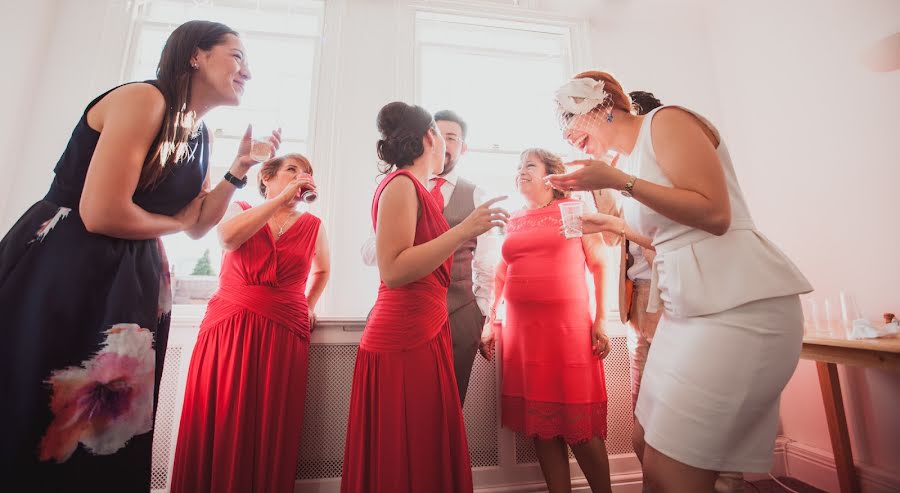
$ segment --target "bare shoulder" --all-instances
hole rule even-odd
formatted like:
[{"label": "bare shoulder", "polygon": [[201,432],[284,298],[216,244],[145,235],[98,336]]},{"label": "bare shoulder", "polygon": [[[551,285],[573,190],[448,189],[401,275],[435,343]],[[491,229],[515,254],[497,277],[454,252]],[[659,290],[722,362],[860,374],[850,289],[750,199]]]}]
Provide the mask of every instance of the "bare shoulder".
[{"label": "bare shoulder", "polygon": [[166,101],[161,91],[156,87],[147,83],[136,83],[122,86],[112,91],[107,97],[111,102],[115,102],[117,107],[129,110],[146,112],[152,115],[158,114],[161,117],[165,110],[166,106]]},{"label": "bare shoulder", "polygon": [[382,200],[386,197],[404,196],[408,196],[411,194],[415,195],[415,185],[412,178],[405,174],[401,174],[392,178],[388,184],[385,187],[381,194]]},{"label": "bare shoulder", "polygon": [[97,131],[102,131],[107,123],[141,123],[149,125],[155,129],[161,124],[166,110],[166,101],[159,89],[149,83],[136,83],[125,85],[115,89],[108,94],[91,109],[88,114],[88,124]]},{"label": "bare shoulder", "polygon": [[663,108],[656,112],[651,121],[651,127],[654,135],[670,135],[676,132],[688,130],[692,127],[696,129],[700,129],[700,124],[695,116],[688,111],[682,108],[673,106]]},{"label": "bare shoulder", "polygon": [[714,147],[718,145],[718,139],[715,132],[694,114],[683,108],[673,106],[660,109],[654,116],[651,122],[653,141],[654,145],[659,144],[663,145],[676,142],[688,142],[695,138],[702,137],[712,143]]}]

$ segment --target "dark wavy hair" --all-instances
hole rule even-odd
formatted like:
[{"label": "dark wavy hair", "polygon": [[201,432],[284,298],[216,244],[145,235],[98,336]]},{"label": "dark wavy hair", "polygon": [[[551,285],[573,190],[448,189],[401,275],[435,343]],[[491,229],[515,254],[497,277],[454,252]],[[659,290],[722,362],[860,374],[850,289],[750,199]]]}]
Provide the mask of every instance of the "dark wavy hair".
[{"label": "dark wavy hair", "polygon": [[381,136],[376,145],[377,156],[381,161],[380,170],[384,175],[396,168],[401,169],[412,165],[413,161],[424,153],[423,137],[430,130],[437,131],[434,120],[429,112],[421,107],[398,101],[387,104],[380,109],[377,118],[377,127]]},{"label": "dark wavy hair", "polygon": [[639,91],[634,91],[628,94],[632,101],[632,105],[635,115],[643,115],[663,105],[661,101],[651,92]]}]

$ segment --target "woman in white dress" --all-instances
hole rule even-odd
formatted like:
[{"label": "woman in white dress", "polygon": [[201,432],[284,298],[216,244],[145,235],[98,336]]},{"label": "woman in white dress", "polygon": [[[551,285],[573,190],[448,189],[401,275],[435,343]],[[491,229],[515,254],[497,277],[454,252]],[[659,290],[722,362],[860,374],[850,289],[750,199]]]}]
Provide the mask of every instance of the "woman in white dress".
[{"label": "woman in white dress", "polygon": [[555,93],[564,137],[574,146],[600,160],[610,151],[620,154],[616,168],[603,161],[579,161],[580,170],[547,178],[554,187],[564,190],[619,189],[625,197],[623,218],[601,214],[584,215],[584,233],[604,232],[618,234],[657,253],[652,266],[649,312],[664,310],[647,361],[636,409],[636,433],[642,433],[646,444],[643,463],[645,485],[654,492],[711,492],[718,471],[766,472],[771,468],[777,425],[780,394],[797,365],[802,339],[803,319],[798,295],[812,290],[810,284],[785,255],[755,228],[735,175],[727,148],[716,128],[705,118],[683,107],[663,106],[641,117],[633,114],[627,94],[612,76],[603,72],[582,72]]}]

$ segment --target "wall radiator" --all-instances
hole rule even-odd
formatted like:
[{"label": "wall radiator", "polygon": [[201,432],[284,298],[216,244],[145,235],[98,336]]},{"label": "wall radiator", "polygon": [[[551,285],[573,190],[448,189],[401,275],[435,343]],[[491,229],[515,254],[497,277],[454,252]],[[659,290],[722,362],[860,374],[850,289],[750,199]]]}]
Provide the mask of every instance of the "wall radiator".
[{"label": "wall radiator", "polygon": [[[308,389],[299,458],[296,468],[295,492],[338,492],[340,479],[351,384],[356,354],[363,323],[359,321],[322,320],[313,334],[309,360]],[[517,491],[514,485],[532,485],[543,481],[531,440],[500,428],[500,415],[498,385],[499,378],[497,361],[487,362],[478,355],[469,385],[464,415],[476,489],[490,489],[494,491]],[[188,367],[204,306],[178,306],[175,310],[161,385],[153,445],[151,488],[154,492],[168,492]],[[610,330],[611,352],[604,362],[609,402],[607,447],[613,477],[633,479],[640,471],[631,446],[632,418],[629,371],[624,329],[616,323],[618,331]],[[582,477],[570,451],[573,479]]]}]

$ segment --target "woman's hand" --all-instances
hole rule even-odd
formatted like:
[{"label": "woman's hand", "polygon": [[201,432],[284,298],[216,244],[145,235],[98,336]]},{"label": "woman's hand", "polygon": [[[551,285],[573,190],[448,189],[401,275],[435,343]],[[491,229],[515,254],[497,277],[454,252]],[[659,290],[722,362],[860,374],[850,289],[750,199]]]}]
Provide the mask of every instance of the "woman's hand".
[{"label": "woman's hand", "polygon": [[624,226],[624,220],[617,216],[600,213],[587,213],[582,215],[582,228],[583,234],[604,233],[604,232],[620,234]]},{"label": "woman's hand", "polygon": [[314,331],[316,327],[317,323],[317,316],[313,310],[310,310],[308,316],[309,318],[310,332]]},{"label": "woman's hand", "polygon": [[201,191],[192,201],[172,217],[181,225],[182,230],[186,230],[194,226],[199,220],[204,199],[208,193],[207,191]]},{"label": "woman's hand", "polygon": [[609,339],[606,333],[603,320],[598,319],[594,324],[592,328],[592,351],[594,355],[603,360],[609,353],[610,351]]},{"label": "woman's hand", "polygon": [[[248,125],[244,135],[242,137],[238,148],[237,155],[230,170],[233,175],[239,178],[243,178],[253,166],[260,163],[250,157],[252,142],[252,126]],[[281,141],[281,130],[280,128],[273,131],[271,135],[265,138],[273,147],[273,156],[277,154]]]},{"label": "woman's hand", "polygon": [[504,226],[507,222],[510,215],[509,212],[502,208],[491,208],[494,203],[507,199],[507,196],[500,196],[488,200],[473,210],[469,215],[460,225],[466,233],[468,238],[476,237],[488,231],[493,227]]},{"label": "woman's hand", "polygon": [[578,160],[564,164],[568,166],[580,166],[581,168],[570,173],[549,175],[543,179],[554,188],[564,191],[585,191],[607,189],[611,188],[619,190],[623,189],[629,178],[628,175],[605,162],[594,160]]},{"label": "woman's hand", "polygon": [[285,188],[274,198],[283,205],[287,205],[299,198],[300,191],[305,187],[314,190],[315,188],[309,175],[299,175],[285,186]]}]

